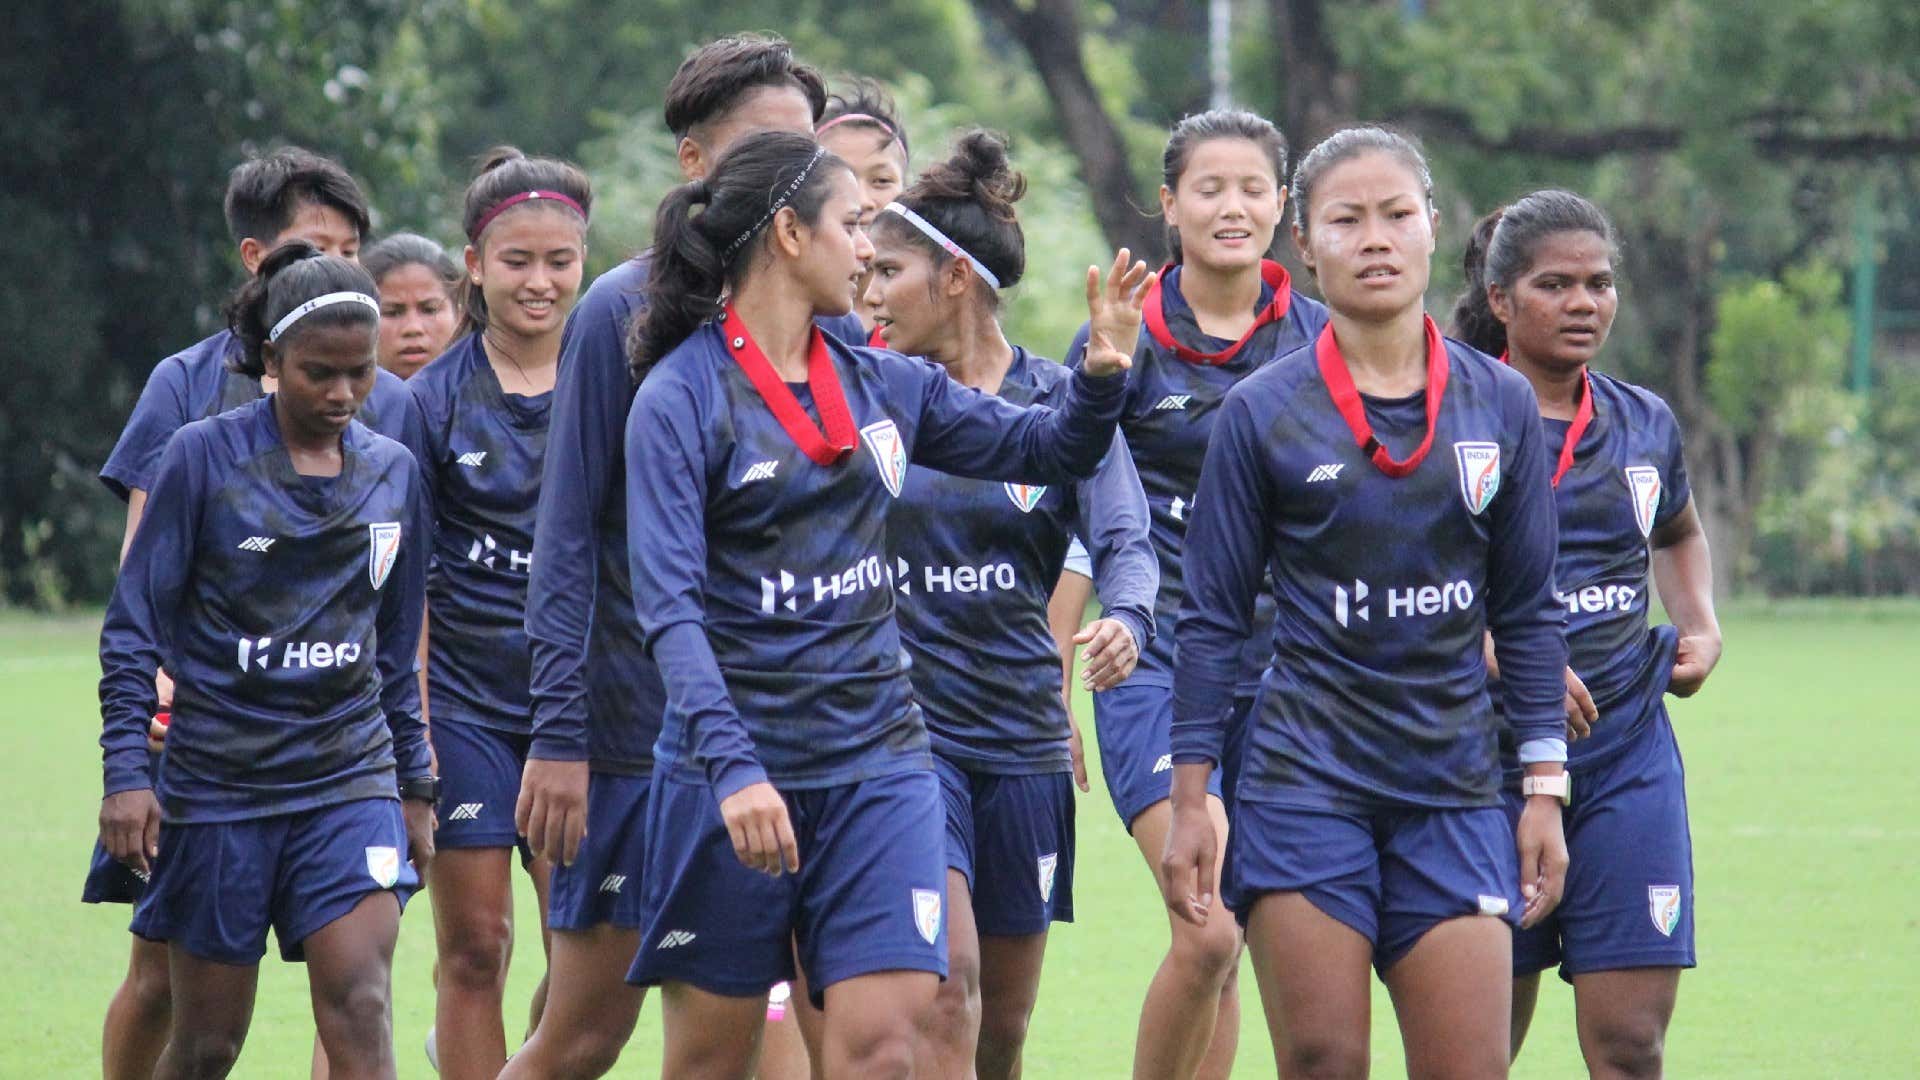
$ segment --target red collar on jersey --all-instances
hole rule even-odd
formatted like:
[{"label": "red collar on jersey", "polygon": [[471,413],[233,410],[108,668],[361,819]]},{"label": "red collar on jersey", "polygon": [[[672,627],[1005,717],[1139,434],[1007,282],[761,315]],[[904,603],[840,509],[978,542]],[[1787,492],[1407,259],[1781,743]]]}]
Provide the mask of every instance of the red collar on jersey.
[{"label": "red collar on jersey", "polygon": [[1284,317],[1289,307],[1291,295],[1290,276],[1285,268],[1273,260],[1262,260],[1260,268],[1263,282],[1274,290],[1271,301],[1257,312],[1255,320],[1237,342],[1218,352],[1202,352],[1179,343],[1168,328],[1164,315],[1162,290],[1168,274],[1176,269],[1176,264],[1170,263],[1163,267],[1148,288],[1144,301],[1143,317],[1148,332],[1159,345],[1173,352],[1183,361],[1211,366],[1223,365],[1233,360],[1236,355],[1261,328]]},{"label": "red collar on jersey", "polygon": [[1353,381],[1348,365],[1337,344],[1332,323],[1328,323],[1317,339],[1315,349],[1319,370],[1334,404],[1344,419],[1361,451],[1385,474],[1396,479],[1409,475],[1419,467],[1431,449],[1439,411],[1449,374],[1448,356],[1436,324],[1428,315],[1423,317],[1428,359],[1425,395],[1426,434],[1419,446],[1404,461],[1396,461],[1374,435],[1359,393]]},{"label": "red collar on jersey", "polygon": [[808,366],[808,385],[825,430],[812,419],[754,341],[732,304],[726,306],[720,328],[729,352],[792,441],[811,460],[826,467],[845,461],[853,452],[856,431],[829,348],[819,327],[811,325]]},{"label": "red collar on jersey", "polygon": [[883,335],[882,328],[876,325],[870,332],[867,344],[869,347],[885,349],[889,347]]},{"label": "red collar on jersey", "polygon": [[[1552,479],[1552,486],[1556,488],[1574,462],[1576,448],[1591,424],[1594,416],[1594,397],[1590,374],[1587,366],[1583,364],[1580,372],[1582,383],[1580,397],[1576,405],[1575,415],[1563,442]],[[1504,350],[1499,359],[1511,366],[1510,353]]]}]

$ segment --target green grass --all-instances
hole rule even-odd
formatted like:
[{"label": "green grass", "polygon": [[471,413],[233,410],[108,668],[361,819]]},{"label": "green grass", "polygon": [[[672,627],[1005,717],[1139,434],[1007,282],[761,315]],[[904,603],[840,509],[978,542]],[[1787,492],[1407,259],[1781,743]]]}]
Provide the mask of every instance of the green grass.
[{"label": "green grass", "polygon": [[[1920,736],[1909,713],[1908,665],[1920,663],[1920,605],[1896,602],[1876,605],[1796,604],[1741,607],[1727,617],[1728,655],[1703,696],[1672,706],[1689,766],[1702,967],[1685,977],[1669,1044],[1670,1073],[1682,1077],[1873,1077],[1913,1075],[1920,1058],[1920,911],[1912,899],[1920,878]],[[0,990],[0,1074],[9,1078],[97,1074],[99,1022],[127,959],[126,908],[84,906],[77,899],[94,828],[99,783],[93,622],[0,618],[0,674],[14,702],[5,729],[8,760],[0,801],[13,838],[0,888],[0,951],[7,974]],[[1027,1060],[1032,1078],[1126,1076],[1140,997],[1165,944],[1165,920],[1147,871],[1098,789],[1081,800],[1076,896],[1080,922],[1055,931]],[[270,955],[263,968],[258,1009],[237,1076],[302,1076],[311,1034],[303,971]],[[431,923],[424,896],[405,919],[396,964],[396,1022],[402,1076],[427,1075],[419,1047],[431,1017]],[[1567,987],[1549,978],[1518,1077],[1580,1076]],[[1239,1076],[1271,1076],[1271,1056],[1248,970]],[[650,1007],[616,1075],[657,1075],[659,1013]],[[1398,1037],[1384,992],[1376,993],[1373,1046],[1379,1076],[1402,1074]],[[511,1009],[522,1010],[540,966],[529,935],[512,979]]]}]

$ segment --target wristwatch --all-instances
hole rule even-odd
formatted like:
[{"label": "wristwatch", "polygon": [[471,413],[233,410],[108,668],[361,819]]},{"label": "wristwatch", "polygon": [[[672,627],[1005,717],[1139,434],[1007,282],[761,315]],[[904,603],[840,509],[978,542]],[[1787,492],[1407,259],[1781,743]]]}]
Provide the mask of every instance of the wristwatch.
[{"label": "wristwatch", "polygon": [[1571,805],[1572,779],[1570,772],[1557,775],[1523,776],[1521,787],[1523,796],[1546,795],[1556,797],[1565,805]]},{"label": "wristwatch", "polygon": [[399,787],[401,799],[412,799],[425,801],[431,803],[437,803],[441,790],[441,778],[429,775],[402,782]]}]

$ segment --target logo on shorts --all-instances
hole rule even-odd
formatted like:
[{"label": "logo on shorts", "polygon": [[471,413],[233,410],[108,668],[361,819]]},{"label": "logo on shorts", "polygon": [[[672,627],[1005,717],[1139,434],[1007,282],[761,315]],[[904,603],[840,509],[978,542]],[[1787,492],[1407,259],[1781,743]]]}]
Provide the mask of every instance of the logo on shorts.
[{"label": "logo on shorts", "polygon": [[458,804],[448,816],[448,821],[472,821],[477,820],[485,803],[479,802]]},{"label": "logo on shorts", "polygon": [[599,888],[601,893],[618,893],[622,891],[627,880],[627,875],[617,874],[609,874],[603,880]]},{"label": "logo on shorts", "polygon": [[1662,483],[1658,468],[1651,466],[1633,466],[1624,470],[1631,496],[1636,522],[1644,538],[1649,536],[1662,492]]},{"label": "logo on shorts", "polygon": [[930,944],[934,944],[941,929],[942,909],[942,899],[939,890],[912,889],[912,901],[916,927],[922,938]]},{"label": "logo on shorts", "polygon": [[382,888],[392,888],[397,882],[400,870],[400,856],[397,848],[390,846],[368,846],[365,851],[368,872],[374,881]]},{"label": "logo on shorts", "polygon": [[1490,442],[1456,442],[1454,446],[1459,472],[1461,494],[1470,513],[1478,515],[1485,511],[1499,491],[1501,477],[1499,444]]},{"label": "logo on shorts", "polygon": [[369,575],[372,586],[377,590],[384,584],[397,560],[402,533],[402,528],[399,522],[378,522],[369,524],[370,547]]},{"label": "logo on shorts", "polygon": [[666,933],[656,949],[663,951],[691,944],[697,937],[696,932],[681,930],[673,930]]},{"label": "logo on shorts", "polygon": [[1171,753],[1160,756],[1156,761],[1151,771],[1156,774],[1161,772],[1170,771],[1173,765]]},{"label": "logo on shorts", "polygon": [[1680,922],[1682,903],[1680,889],[1677,885],[1649,885],[1648,890],[1649,912],[1653,925],[1664,936],[1670,937]]},{"label": "logo on shorts", "polygon": [[891,494],[897,498],[900,494],[908,459],[900,433],[892,420],[888,419],[868,425],[859,431],[868,445],[881,478]]},{"label": "logo on shorts", "polygon": [[1058,862],[1058,852],[1040,856],[1038,860],[1038,874],[1040,894],[1043,903],[1050,903],[1055,881]]},{"label": "logo on shorts", "polygon": [[1507,898],[1499,896],[1482,894],[1477,897],[1478,909],[1481,915],[1498,917],[1507,915],[1511,907]]},{"label": "logo on shorts", "polygon": [[1047,490],[1047,486],[1035,486],[1011,483],[1004,483],[1004,489],[1016,507],[1023,513],[1030,513],[1039,503]]}]

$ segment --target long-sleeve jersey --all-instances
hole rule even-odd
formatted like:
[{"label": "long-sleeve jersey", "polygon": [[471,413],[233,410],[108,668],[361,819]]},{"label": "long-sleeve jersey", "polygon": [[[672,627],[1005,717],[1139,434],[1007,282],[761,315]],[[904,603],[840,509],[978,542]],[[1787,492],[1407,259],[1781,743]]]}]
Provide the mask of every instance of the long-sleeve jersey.
[{"label": "long-sleeve jersey", "polygon": [[[1550,464],[1532,390],[1523,377],[1487,356],[1429,333],[1446,377],[1428,456],[1409,474],[1396,479],[1374,464],[1335,404],[1311,346],[1248,378],[1229,394],[1208,451],[1186,558],[1188,592],[1177,630],[1180,648],[1172,745],[1176,762],[1220,759],[1227,714],[1263,571],[1270,573],[1278,610],[1270,655],[1274,657],[1251,717],[1238,797],[1302,807],[1364,812],[1383,807],[1491,806],[1499,797],[1498,721],[1489,698],[1482,637],[1490,628],[1506,684],[1507,720],[1519,742],[1562,735],[1565,611],[1552,594],[1556,534]],[[1398,457],[1408,455],[1427,432],[1426,393],[1400,399],[1360,399],[1378,442]]]},{"label": "long-sleeve jersey", "polygon": [[[728,350],[752,346],[742,335],[728,340],[718,319],[703,326],[657,365],[640,389],[627,427],[631,570],[640,619],[669,691],[665,725],[656,748],[661,767],[711,785],[719,799],[762,779],[788,789],[842,785],[875,776],[931,767],[928,737],[903,661],[886,540],[886,517],[914,462],[966,476],[1030,484],[1063,484],[1091,474],[1110,445],[1125,379],[1076,375],[1059,408],[1022,407],[959,385],[935,364],[815,335],[826,346],[857,436],[848,458],[825,466],[802,453]],[[803,385],[793,392],[806,409],[813,394]]]},{"label": "long-sleeve jersey", "polygon": [[523,734],[531,729],[530,677],[526,631],[527,582],[534,560],[535,511],[546,448],[551,393],[529,396],[505,393],[487,357],[480,334],[474,332],[458,341],[406,383],[421,412],[423,442],[413,448],[434,497],[433,561],[428,580],[428,686],[433,719],[450,719]]},{"label": "long-sleeve jersey", "polygon": [[[1275,266],[1269,272],[1289,294],[1284,316],[1258,328],[1223,364],[1190,362],[1152,334],[1143,333],[1136,349],[1121,425],[1151,512],[1151,540],[1159,561],[1160,585],[1155,617],[1161,632],[1142,654],[1130,683],[1171,687],[1177,665],[1174,626],[1186,589],[1183,567],[1186,539],[1208,442],[1224,397],[1239,381],[1314,339],[1329,319],[1325,308],[1313,299],[1293,293],[1284,271]],[[1180,267],[1166,270],[1160,281],[1164,322],[1175,343],[1210,354],[1231,349],[1234,343],[1205,335],[1180,290]],[[1268,645],[1274,615],[1263,589],[1241,670],[1240,693],[1251,696],[1270,660]],[[1083,325],[1069,349],[1067,364],[1078,366],[1088,338]],[[1275,300],[1276,286],[1265,284],[1256,310],[1265,309]]]},{"label": "long-sleeve jersey", "polygon": [[[569,761],[590,760],[596,770],[639,775],[648,773],[666,699],[659,673],[643,646],[628,574],[628,524],[623,432],[634,394],[625,342],[633,319],[644,310],[650,259],[645,253],[597,277],[570,314],[565,327],[538,506],[534,543],[543,555],[530,576],[526,624],[530,647],[533,712],[532,758]],[[851,343],[866,340],[856,317],[821,322],[821,326]]]},{"label": "long-sleeve jersey", "polygon": [[[1065,771],[1070,768],[1069,727],[1060,695],[1060,659],[1047,619],[1047,608],[1070,538],[1076,531],[1087,537],[1106,614],[1127,625],[1142,648],[1151,639],[1159,570],[1147,534],[1146,504],[1124,441],[1119,434],[1094,475],[1073,484],[1038,486],[966,479],[914,464],[888,514],[887,532],[900,634],[911,662],[910,678],[936,753],[978,771],[1007,774]],[[1060,405],[1070,381],[1067,369],[1017,348],[998,395],[1011,403]]]},{"label": "long-sleeve jersey", "polygon": [[[179,353],[167,357],[154,368],[116,444],[99,475],[103,484],[125,501],[131,489],[150,491],[167,442],[181,426],[260,399],[263,394],[259,379],[229,370],[228,363],[238,357],[242,346],[232,332],[223,330]],[[406,444],[417,445],[417,424],[404,381],[380,368],[373,387],[356,418],[370,429]]]},{"label": "long-sleeve jersey", "polygon": [[[1598,372],[1589,374],[1594,416],[1574,450],[1573,462],[1555,489],[1559,544],[1555,573],[1556,598],[1566,615],[1571,667],[1592,695],[1601,715],[1588,738],[1569,744],[1569,768],[1576,770],[1616,754],[1647,728],[1667,681],[1675,638],[1649,627],[1649,536],[1683,510],[1691,498],[1679,427],[1668,405],[1652,392]],[[1556,457],[1572,426],[1566,420],[1543,419],[1548,457]]]},{"label": "long-sleeve jersey", "polygon": [[280,435],[271,397],[180,429],[169,443],[155,477],[151,500],[122,565],[100,638],[105,793],[149,787],[147,728],[155,707],[154,670],[163,665],[175,681],[173,717],[156,787],[166,822],[207,823],[280,815],[363,798],[398,798],[397,781],[427,775],[428,749],[419,710],[415,660],[429,551],[430,510],[419,468],[406,448],[354,422],[342,436],[342,471],[330,479],[297,475]]}]

